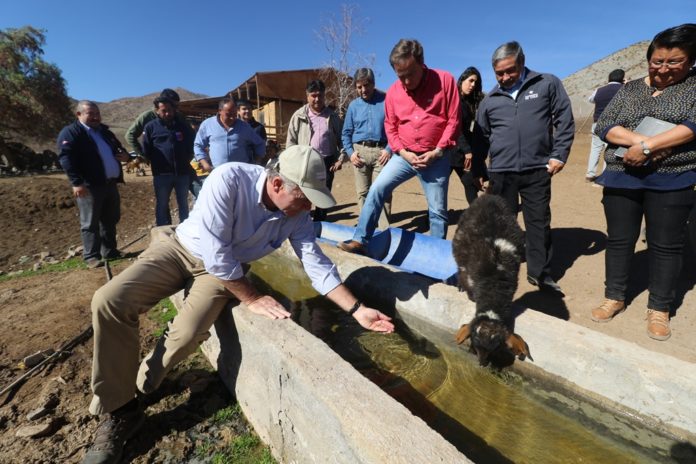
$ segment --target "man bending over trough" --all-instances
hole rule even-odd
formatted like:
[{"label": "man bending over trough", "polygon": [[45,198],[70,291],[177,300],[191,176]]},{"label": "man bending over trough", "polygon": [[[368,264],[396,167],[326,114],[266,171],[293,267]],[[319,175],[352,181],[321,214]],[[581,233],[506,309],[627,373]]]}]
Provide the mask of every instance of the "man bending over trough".
[{"label": "man bending over trough", "polygon": [[[312,204],[322,208],[332,207],[336,202],[326,185],[326,169],[321,156],[309,146],[293,146],[280,154],[278,167],[268,169],[245,163],[228,163],[215,168],[206,181],[190,216],[176,228],[168,226],[153,229],[151,243],[136,262],[96,292],[92,301],[93,323],[95,337],[92,382],[93,398],[89,409],[91,413],[102,415],[92,447],[85,456],[84,463],[112,463],[120,459],[126,440],[133,436],[144,421],[144,413],[136,397],[137,392],[148,394],[156,389],[173,366],[193,352],[209,335],[208,331],[229,300],[240,301],[248,310],[272,319],[287,319],[291,314],[271,296],[262,294],[244,277],[243,264],[256,260],[272,252],[288,239],[317,291],[351,314],[365,328],[379,332],[391,332],[395,329],[389,317],[374,309],[362,305],[342,283],[334,265],[323,253],[315,241],[313,225],[309,215]],[[163,299],[184,288],[188,289],[183,307],[150,353],[139,363],[138,317]]]}]

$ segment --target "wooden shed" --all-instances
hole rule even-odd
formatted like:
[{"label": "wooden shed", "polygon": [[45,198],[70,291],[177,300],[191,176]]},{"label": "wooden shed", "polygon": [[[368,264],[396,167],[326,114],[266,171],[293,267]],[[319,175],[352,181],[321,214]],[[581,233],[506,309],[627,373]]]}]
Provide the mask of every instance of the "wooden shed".
[{"label": "wooden shed", "polygon": [[[284,144],[286,137],[288,123],[293,113],[306,103],[306,96],[305,89],[308,82],[317,79],[323,80],[327,88],[327,105],[334,106],[331,90],[334,72],[325,68],[314,69],[262,72],[258,72],[226,94],[235,98],[249,100],[255,106],[254,113],[254,118],[265,126],[269,139]],[[202,120],[217,113],[218,102],[224,96],[181,101],[178,109],[189,118],[195,120]]]}]

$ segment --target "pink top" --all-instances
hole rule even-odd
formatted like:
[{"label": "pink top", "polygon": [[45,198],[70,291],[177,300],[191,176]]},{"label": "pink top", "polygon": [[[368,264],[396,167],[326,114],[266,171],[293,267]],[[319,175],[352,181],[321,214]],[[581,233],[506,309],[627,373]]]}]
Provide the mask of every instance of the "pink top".
[{"label": "pink top", "polygon": [[388,89],[385,102],[385,128],[389,145],[395,153],[404,148],[410,151],[421,153],[438,147],[444,149],[455,145],[459,134],[460,102],[455,80],[449,72],[424,67],[424,72],[421,84],[413,91],[408,91],[402,83],[398,80]]},{"label": "pink top", "polygon": [[312,130],[312,134],[310,143],[313,148],[324,158],[331,154],[330,138],[328,133],[329,129],[328,124],[330,111],[328,107],[325,107],[319,114],[315,113],[308,105],[307,112]]}]

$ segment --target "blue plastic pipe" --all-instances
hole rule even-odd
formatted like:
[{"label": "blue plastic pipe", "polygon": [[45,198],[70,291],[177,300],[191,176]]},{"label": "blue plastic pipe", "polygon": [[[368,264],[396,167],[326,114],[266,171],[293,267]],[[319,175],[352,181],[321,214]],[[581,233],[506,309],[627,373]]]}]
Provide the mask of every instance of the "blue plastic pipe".
[{"label": "blue plastic pipe", "polygon": [[[453,258],[451,241],[437,238],[397,228],[391,228],[375,233],[367,247],[367,255],[377,261],[397,267],[402,270],[423,275],[449,283],[455,283],[457,268]],[[335,244],[339,242],[352,239],[354,232],[354,227],[325,222],[315,222],[315,233],[318,239],[327,243]]]}]

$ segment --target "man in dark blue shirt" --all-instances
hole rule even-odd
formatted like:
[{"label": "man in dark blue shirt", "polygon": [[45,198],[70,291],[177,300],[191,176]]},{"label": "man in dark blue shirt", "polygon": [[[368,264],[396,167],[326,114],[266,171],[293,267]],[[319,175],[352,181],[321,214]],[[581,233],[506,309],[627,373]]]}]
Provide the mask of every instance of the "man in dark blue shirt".
[{"label": "man in dark blue shirt", "polygon": [[158,97],[153,101],[157,118],[149,122],[145,125],[143,137],[143,154],[151,163],[156,201],[156,226],[173,224],[169,208],[169,200],[172,190],[175,190],[179,214],[179,222],[183,222],[188,216],[188,193],[193,171],[190,162],[193,157],[193,138],[184,123],[175,118],[175,106],[172,101],[164,97]]},{"label": "man in dark blue shirt", "polygon": [[[360,209],[362,209],[366,197],[372,183],[372,179],[377,177],[393,153],[388,146],[384,125],[385,114],[384,109],[385,93],[375,88],[375,80],[373,71],[368,68],[360,68],[355,72],[354,80],[358,97],[349,104],[342,131],[342,140],[344,149],[349,156],[354,168],[356,191]],[[389,216],[391,212],[391,196],[385,202],[379,220],[379,229],[385,229],[389,227]]]}]

